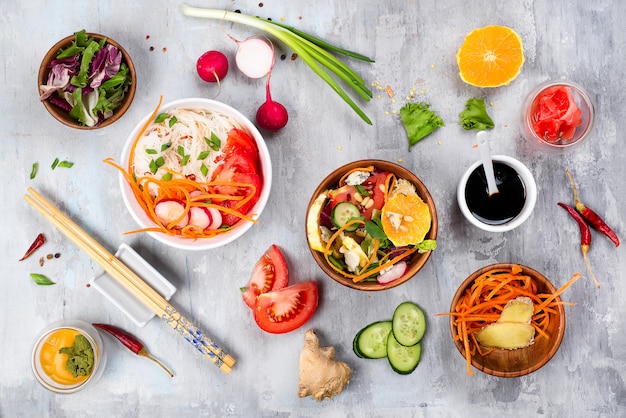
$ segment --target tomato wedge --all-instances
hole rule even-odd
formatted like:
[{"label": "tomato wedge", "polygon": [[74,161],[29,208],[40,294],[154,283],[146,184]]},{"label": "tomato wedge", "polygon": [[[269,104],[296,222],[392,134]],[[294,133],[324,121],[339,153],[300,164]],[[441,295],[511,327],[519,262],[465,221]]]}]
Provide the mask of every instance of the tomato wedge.
[{"label": "tomato wedge", "polygon": [[318,303],[318,290],[316,281],[309,281],[300,283],[274,291],[260,294],[257,299],[257,304],[254,310],[254,317],[257,324],[261,329],[269,333],[276,334],[286,333],[294,330],[302,326],[311,318],[317,307]]},{"label": "tomato wedge", "polygon": [[244,154],[257,164],[259,160],[258,149],[253,139],[244,131],[240,129],[234,128],[229,131],[226,144],[223,149],[223,152],[228,156],[236,154]]},{"label": "tomato wedge", "polygon": [[276,290],[281,289],[287,286],[289,276],[287,263],[280,248],[273,243],[260,258],[255,265],[253,269],[252,274],[247,284],[241,288],[243,300],[253,310],[257,303],[257,298],[260,294]]}]

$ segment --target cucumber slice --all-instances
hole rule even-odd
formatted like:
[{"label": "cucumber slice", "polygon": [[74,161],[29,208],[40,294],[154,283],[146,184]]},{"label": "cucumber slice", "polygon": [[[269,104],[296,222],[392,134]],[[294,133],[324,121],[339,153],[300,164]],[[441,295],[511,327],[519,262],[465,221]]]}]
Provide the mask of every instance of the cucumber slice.
[{"label": "cucumber slice", "polygon": [[403,302],[398,306],[394,312],[392,322],[392,327],[395,338],[399,344],[409,347],[418,343],[424,335],[426,328],[426,319],[423,311],[415,304],[411,302]]},{"label": "cucumber slice", "polygon": [[[352,202],[345,201],[337,204],[333,209],[331,215],[331,219],[334,225],[338,228],[343,227],[346,223],[352,219],[362,217],[358,207]],[[344,230],[348,231],[355,231],[360,226],[357,222]]]},{"label": "cucumber slice", "polygon": [[387,350],[387,355],[390,365],[394,371],[400,374],[410,374],[415,370],[420,361],[421,355],[421,344],[419,343],[409,347],[403,345],[399,343],[392,332],[388,335]]},{"label": "cucumber slice", "polygon": [[353,343],[353,348],[358,357],[373,359],[384,358],[387,354],[388,337],[391,332],[392,326],[391,321],[381,321],[370,324],[358,332]]}]

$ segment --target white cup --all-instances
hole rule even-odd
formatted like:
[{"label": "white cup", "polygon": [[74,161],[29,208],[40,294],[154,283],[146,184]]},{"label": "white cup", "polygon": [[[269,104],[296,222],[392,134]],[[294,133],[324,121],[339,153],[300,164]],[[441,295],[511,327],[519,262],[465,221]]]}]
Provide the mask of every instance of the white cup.
[{"label": "white cup", "polygon": [[502,155],[493,155],[492,160],[509,166],[518,174],[523,183],[526,195],[524,204],[520,213],[508,222],[498,225],[488,224],[483,222],[473,215],[468,206],[465,197],[465,192],[468,180],[470,176],[476,169],[482,165],[482,161],[478,161],[470,166],[460,179],[457,190],[457,199],[460,210],[466,219],[475,226],[483,230],[491,232],[503,232],[511,230],[519,226],[529,218],[535,206],[537,198],[537,187],[533,176],[529,169],[519,161],[511,157]]}]

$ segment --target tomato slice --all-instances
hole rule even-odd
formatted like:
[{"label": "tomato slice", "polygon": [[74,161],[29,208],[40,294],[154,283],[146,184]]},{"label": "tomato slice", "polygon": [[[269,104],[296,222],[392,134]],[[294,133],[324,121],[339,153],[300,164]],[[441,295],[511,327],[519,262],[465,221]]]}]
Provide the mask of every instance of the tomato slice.
[{"label": "tomato slice", "polygon": [[256,164],[258,164],[259,158],[257,145],[251,137],[244,131],[240,129],[234,128],[229,131],[227,138],[227,142],[222,151],[228,156],[226,157],[237,154],[242,154],[247,156]]},{"label": "tomato slice", "polygon": [[251,309],[255,308],[257,302],[257,298],[260,294],[265,293],[283,288],[287,286],[289,276],[287,263],[280,248],[273,244],[260,258],[255,265],[253,269],[252,274],[247,284],[241,288],[243,300]]},{"label": "tomato slice", "polygon": [[257,304],[254,310],[255,321],[260,328],[268,333],[279,334],[290,332],[302,326],[311,318],[317,307],[318,303],[318,290],[316,281],[309,281],[300,283],[274,291],[260,294],[257,299]]},{"label": "tomato slice", "polygon": [[374,203],[369,207],[364,207],[360,202],[355,199],[355,195],[360,192],[356,186],[349,185],[345,185],[329,192],[329,202],[331,210],[339,203],[345,201],[349,201],[355,204],[359,207],[361,213],[367,220],[371,220],[374,209],[381,210],[384,205],[385,194],[381,189],[381,185],[385,185],[386,180],[389,172],[382,172],[372,175],[360,185],[367,193]]}]

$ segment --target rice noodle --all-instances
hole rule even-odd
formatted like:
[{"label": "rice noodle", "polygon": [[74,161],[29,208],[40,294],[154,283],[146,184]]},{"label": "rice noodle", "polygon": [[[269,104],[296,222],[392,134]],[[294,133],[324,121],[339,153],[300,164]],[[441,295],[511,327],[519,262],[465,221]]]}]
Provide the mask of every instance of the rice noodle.
[{"label": "rice noodle", "polygon": [[[192,178],[199,182],[207,182],[211,180],[212,174],[218,164],[215,160],[223,154],[222,149],[226,143],[228,132],[233,128],[242,129],[235,119],[223,113],[201,108],[179,108],[168,111],[167,116],[163,121],[150,124],[138,142],[135,150],[133,172],[136,177],[149,176],[161,179],[168,172],[175,178]],[[204,138],[211,139],[213,134],[220,139],[219,150],[213,150]],[[153,163],[163,157],[164,164],[157,169]],[[186,164],[180,165],[184,160],[183,155],[188,155]],[[201,168],[203,164],[208,169],[204,174]],[[203,154],[209,153],[205,158],[199,159]]]}]

